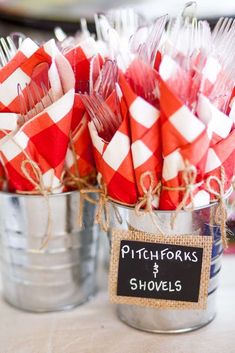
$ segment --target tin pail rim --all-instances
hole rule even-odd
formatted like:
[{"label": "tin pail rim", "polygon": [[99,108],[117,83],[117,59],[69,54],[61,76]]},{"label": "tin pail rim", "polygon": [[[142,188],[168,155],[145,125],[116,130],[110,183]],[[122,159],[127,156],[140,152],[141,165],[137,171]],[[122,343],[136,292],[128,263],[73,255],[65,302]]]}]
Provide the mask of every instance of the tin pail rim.
[{"label": "tin pail rim", "polygon": [[[214,201],[213,201],[209,204],[197,207],[196,206],[193,210],[191,209],[182,209],[176,212],[183,213],[187,213],[191,212],[198,211],[209,208],[213,207],[218,204],[218,201],[216,200]],[[130,206],[124,205],[118,202],[119,201],[110,200],[109,202],[113,205],[126,209],[130,210],[134,210],[135,206]],[[175,212],[177,210],[161,210],[155,209],[157,210],[153,210],[154,213],[167,214]],[[228,198],[231,194],[233,190],[233,189],[231,186],[227,192],[226,192],[224,196],[224,200],[227,200]]]}]

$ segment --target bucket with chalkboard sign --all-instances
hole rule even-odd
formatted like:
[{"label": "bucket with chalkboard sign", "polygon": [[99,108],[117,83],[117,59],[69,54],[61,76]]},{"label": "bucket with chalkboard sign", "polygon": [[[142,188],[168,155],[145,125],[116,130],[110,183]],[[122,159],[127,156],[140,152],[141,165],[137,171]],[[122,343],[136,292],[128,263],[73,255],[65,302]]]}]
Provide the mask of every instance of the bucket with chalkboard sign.
[{"label": "bucket with chalkboard sign", "polygon": [[220,227],[215,223],[214,218],[217,207],[215,203],[203,208],[199,208],[192,211],[179,211],[172,227],[172,211],[157,211],[149,213],[136,214],[135,209],[112,203],[110,209],[111,216],[112,250],[111,254],[109,287],[111,301],[118,304],[118,315],[121,320],[131,326],[138,329],[152,332],[169,333],[187,332],[201,327],[212,321],[216,314],[216,295],[221,264],[221,257],[223,250]]}]

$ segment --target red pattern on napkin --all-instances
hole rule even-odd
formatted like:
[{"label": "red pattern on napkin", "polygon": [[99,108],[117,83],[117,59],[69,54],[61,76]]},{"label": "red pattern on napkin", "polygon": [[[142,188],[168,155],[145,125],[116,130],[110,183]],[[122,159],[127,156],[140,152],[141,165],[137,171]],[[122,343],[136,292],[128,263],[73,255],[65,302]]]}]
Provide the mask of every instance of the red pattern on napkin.
[{"label": "red pattern on napkin", "polygon": [[[131,145],[132,156],[136,181],[139,195],[143,196],[144,193],[140,182],[142,174],[148,171],[151,173],[153,178],[153,183],[152,187],[155,188],[159,182],[161,178],[162,165],[161,148],[160,121],[160,113],[155,107],[142,98],[136,95],[126,81],[124,76],[120,74],[120,78],[119,82],[121,90],[122,90],[123,98],[126,102],[130,119]],[[148,190],[150,186],[150,178],[144,178],[144,187]],[[155,204],[156,208],[159,205]]]},{"label": "red pattern on napkin", "polygon": [[97,170],[102,176],[103,182],[107,187],[108,195],[117,201],[134,205],[137,201],[137,192],[132,158],[129,122],[128,115],[123,112],[127,112],[123,99],[121,103],[122,109],[122,115],[123,119],[120,126],[112,138],[110,142],[104,141],[98,134],[93,122],[88,123],[94,149],[94,154]]},{"label": "red pattern on napkin", "polygon": [[[72,89],[68,92],[56,102],[44,110],[43,112],[26,122],[16,134],[10,134],[1,140],[0,153],[8,181],[8,188],[10,192],[19,191],[38,191],[32,183],[24,174],[22,170],[22,162],[25,160],[36,162],[40,169],[44,186],[54,193],[61,192],[61,181],[65,158],[68,146],[72,115],[72,110],[74,98],[74,90]],[[38,185],[40,181],[35,176],[29,163],[27,169],[33,179]]]},{"label": "red pattern on napkin", "polygon": [[[164,187],[175,188],[185,186],[182,177],[182,172],[186,167],[186,162],[196,167],[197,173],[196,183],[200,183],[203,179],[206,160],[210,143],[210,134],[207,128],[173,93],[166,83],[160,80],[160,104],[162,127],[163,168],[162,175],[162,182],[163,188],[160,199],[160,209],[167,210],[171,210],[176,209],[184,196],[184,192],[177,190],[164,190]],[[194,206],[197,207],[209,202],[209,194],[199,186],[194,189]]]}]

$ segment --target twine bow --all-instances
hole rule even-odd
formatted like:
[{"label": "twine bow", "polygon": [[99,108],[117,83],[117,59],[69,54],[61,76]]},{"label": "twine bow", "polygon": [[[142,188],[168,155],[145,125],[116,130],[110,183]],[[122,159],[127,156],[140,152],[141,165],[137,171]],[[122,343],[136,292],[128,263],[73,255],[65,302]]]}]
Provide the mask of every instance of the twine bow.
[{"label": "twine bow", "polygon": [[183,197],[176,210],[176,212],[181,210],[182,209],[186,209],[187,204],[189,199],[189,204],[191,204],[191,207],[187,209],[194,209],[194,197],[193,193],[196,187],[198,187],[203,184],[201,183],[196,183],[197,173],[196,167],[194,165],[190,165],[187,161],[186,164],[185,168],[182,173],[182,178],[184,182],[185,186],[179,188],[184,191],[185,191]]},{"label": "twine bow", "polygon": [[[176,187],[171,187],[163,186],[164,191],[165,190],[174,191],[183,191],[184,193],[183,197],[181,201],[177,207],[174,213],[172,213],[171,222],[171,227],[173,230],[175,222],[179,212],[183,209],[183,210],[192,211],[194,208],[194,192],[196,188],[201,186],[203,183],[203,181],[196,183],[197,173],[196,167],[194,165],[190,165],[188,161],[185,161],[185,167],[183,171],[182,172],[182,177],[184,185]],[[187,207],[188,204],[192,205],[190,206],[192,207]]]},{"label": "twine bow", "polygon": [[[160,195],[161,186],[161,182],[159,182],[155,187],[154,184],[155,184],[154,179],[153,173],[151,171],[147,171],[143,173],[142,173],[140,177],[140,185],[144,195],[140,197],[139,196],[139,201],[137,202],[135,207],[135,211],[138,216],[142,216],[144,214],[149,213],[150,217],[151,217],[152,221],[157,228],[160,233],[163,234],[163,232],[161,228],[158,223],[159,220],[153,211],[153,204],[155,197]],[[148,190],[145,185],[145,180],[146,182],[148,178],[150,183]]]},{"label": "twine bow", "polygon": [[[160,191],[161,187],[161,183],[159,182],[154,188],[154,180],[153,173],[149,171],[145,171],[147,172],[142,173],[140,177],[140,185],[144,195],[141,197],[139,197],[139,201],[136,203],[135,210],[138,215],[143,212],[143,210],[141,211],[142,207],[143,208],[145,212],[149,212],[153,211],[153,204],[154,198],[157,194],[159,196]],[[144,181],[149,178],[150,184],[148,190],[146,187]]]},{"label": "twine bow", "polygon": [[[214,219],[215,223],[221,227],[221,232],[223,247],[226,248],[228,247],[228,241],[226,231],[226,226],[227,214],[226,207],[224,201],[225,191],[224,193],[225,179],[226,179],[224,167],[222,166],[221,165],[220,171],[221,175],[221,179],[220,179],[216,176],[209,176],[206,182],[206,185],[208,190],[211,194],[215,196],[218,201],[218,205],[215,212]],[[219,192],[213,187],[212,182],[215,182],[218,186]]]},{"label": "twine bow", "polygon": [[[22,161],[21,165],[21,169],[25,177],[35,188],[35,190],[31,191],[24,191],[21,193],[28,194],[36,194],[40,193],[44,196],[50,192],[51,192],[51,186],[50,188],[46,188],[44,184],[43,179],[42,173],[37,163],[30,159],[26,159]],[[34,178],[27,169],[27,165],[29,165],[34,175]],[[16,192],[20,193],[22,192],[18,191]]]},{"label": "twine bow", "polygon": [[[101,227],[103,231],[107,232],[109,228],[110,224],[110,212],[109,208],[108,203],[109,198],[107,192],[107,188],[105,184],[104,183],[100,183],[100,188],[90,187],[85,189],[81,189],[80,192],[80,202],[79,223],[81,227],[82,225],[83,214],[84,206],[84,202],[85,200],[93,204],[97,205],[97,207],[95,217],[95,224],[99,224]],[[99,194],[99,196],[98,200],[96,200],[89,196],[90,193]]]}]

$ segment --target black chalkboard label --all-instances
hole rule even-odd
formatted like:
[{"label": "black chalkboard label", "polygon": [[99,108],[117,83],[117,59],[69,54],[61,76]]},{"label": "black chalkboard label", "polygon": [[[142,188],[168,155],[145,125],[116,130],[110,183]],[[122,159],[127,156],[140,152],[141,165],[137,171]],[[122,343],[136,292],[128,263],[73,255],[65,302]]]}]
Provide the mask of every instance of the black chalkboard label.
[{"label": "black chalkboard label", "polygon": [[111,300],[120,303],[126,303],[149,306],[166,306],[179,308],[192,307],[205,307],[208,291],[208,285],[210,269],[210,264],[212,240],[211,236],[180,235],[178,236],[159,236],[133,231],[122,231],[114,230],[112,240],[113,245],[112,249],[110,278]]},{"label": "black chalkboard label", "polygon": [[148,298],[168,299],[182,301],[197,302],[199,297],[200,282],[202,261],[203,249],[194,247],[155,243],[134,241],[122,240],[120,246],[119,263],[118,278],[117,295],[126,296]]}]

